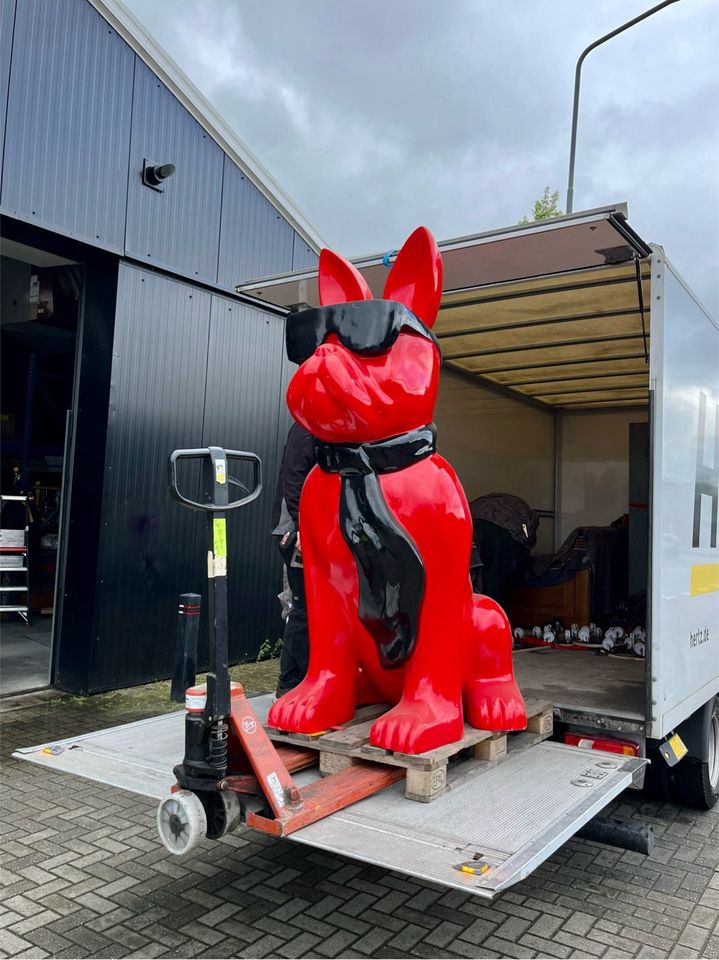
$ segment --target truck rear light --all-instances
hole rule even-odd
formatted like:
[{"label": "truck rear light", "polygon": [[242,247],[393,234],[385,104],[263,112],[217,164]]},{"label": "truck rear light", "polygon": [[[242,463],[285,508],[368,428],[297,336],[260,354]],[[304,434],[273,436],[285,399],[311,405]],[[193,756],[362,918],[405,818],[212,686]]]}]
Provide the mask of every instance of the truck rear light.
[{"label": "truck rear light", "polygon": [[610,738],[569,732],[564,735],[563,740],[565,744],[576,746],[583,749],[598,750],[630,756],[639,756],[639,746],[634,742],[617,738]]}]

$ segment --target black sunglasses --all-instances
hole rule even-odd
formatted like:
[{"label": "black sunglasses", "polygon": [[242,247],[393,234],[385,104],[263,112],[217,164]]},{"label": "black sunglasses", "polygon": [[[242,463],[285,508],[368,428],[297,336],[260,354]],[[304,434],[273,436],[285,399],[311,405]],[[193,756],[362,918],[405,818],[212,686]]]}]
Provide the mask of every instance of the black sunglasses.
[{"label": "black sunglasses", "polygon": [[354,353],[371,356],[382,354],[390,349],[397,339],[402,329],[409,329],[434,343],[439,352],[439,343],[429,328],[405,306],[397,301],[385,300],[368,300],[343,303],[305,310],[288,315],[286,323],[286,346],[288,358],[295,363],[300,363],[309,358],[331,333],[336,334],[341,344]]}]

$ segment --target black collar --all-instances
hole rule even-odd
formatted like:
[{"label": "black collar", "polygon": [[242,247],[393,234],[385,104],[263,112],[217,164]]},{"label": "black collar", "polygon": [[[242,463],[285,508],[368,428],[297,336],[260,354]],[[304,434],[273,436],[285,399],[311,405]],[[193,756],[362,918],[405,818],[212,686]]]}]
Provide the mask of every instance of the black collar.
[{"label": "black collar", "polygon": [[436,425],[432,423],[403,434],[380,441],[354,445],[331,443],[316,440],[317,462],[321,469],[329,473],[338,473],[344,476],[355,476],[373,473],[382,474],[398,471],[433,454],[436,449]]}]

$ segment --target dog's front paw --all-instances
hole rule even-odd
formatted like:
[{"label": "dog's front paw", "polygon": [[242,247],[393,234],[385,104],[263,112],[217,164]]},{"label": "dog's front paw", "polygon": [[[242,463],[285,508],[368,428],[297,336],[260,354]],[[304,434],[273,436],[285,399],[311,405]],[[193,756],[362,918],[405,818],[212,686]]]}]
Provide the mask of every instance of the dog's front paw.
[{"label": "dog's front paw", "polygon": [[271,707],[266,724],[273,728],[285,731],[311,734],[318,733],[346,722],[351,719],[354,713],[354,690],[352,685],[335,676],[326,674],[313,678],[307,677],[296,687],[283,696]]},{"label": "dog's front paw", "polygon": [[403,699],[373,724],[370,735],[370,743],[375,746],[401,753],[418,754],[461,739],[464,727],[460,705],[438,700],[413,701]]},{"label": "dog's front paw", "polygon": [[500,680],[475,680],[468,684],[464,692],[464,710],[467,723],[478,729],[493,731],[513,731],[525,729],[527,724],[525,704],[515,680],[512,678]]}]

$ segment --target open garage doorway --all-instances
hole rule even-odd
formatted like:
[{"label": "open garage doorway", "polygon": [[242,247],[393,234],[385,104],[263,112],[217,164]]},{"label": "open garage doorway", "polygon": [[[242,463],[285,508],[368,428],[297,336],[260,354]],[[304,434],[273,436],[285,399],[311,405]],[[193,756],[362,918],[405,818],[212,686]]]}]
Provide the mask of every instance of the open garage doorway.
[{"label": "open garage doorway", "polygon": [[78,324],[82,291],[82,268],[77,262],[3,237],[0,247],[0,346],[2,358],[0,408],[2,466],[0,476],[0,659],[0,696],[40,689],[50,684],[52,635],[61,524],[62,491],[74,384]]}]

